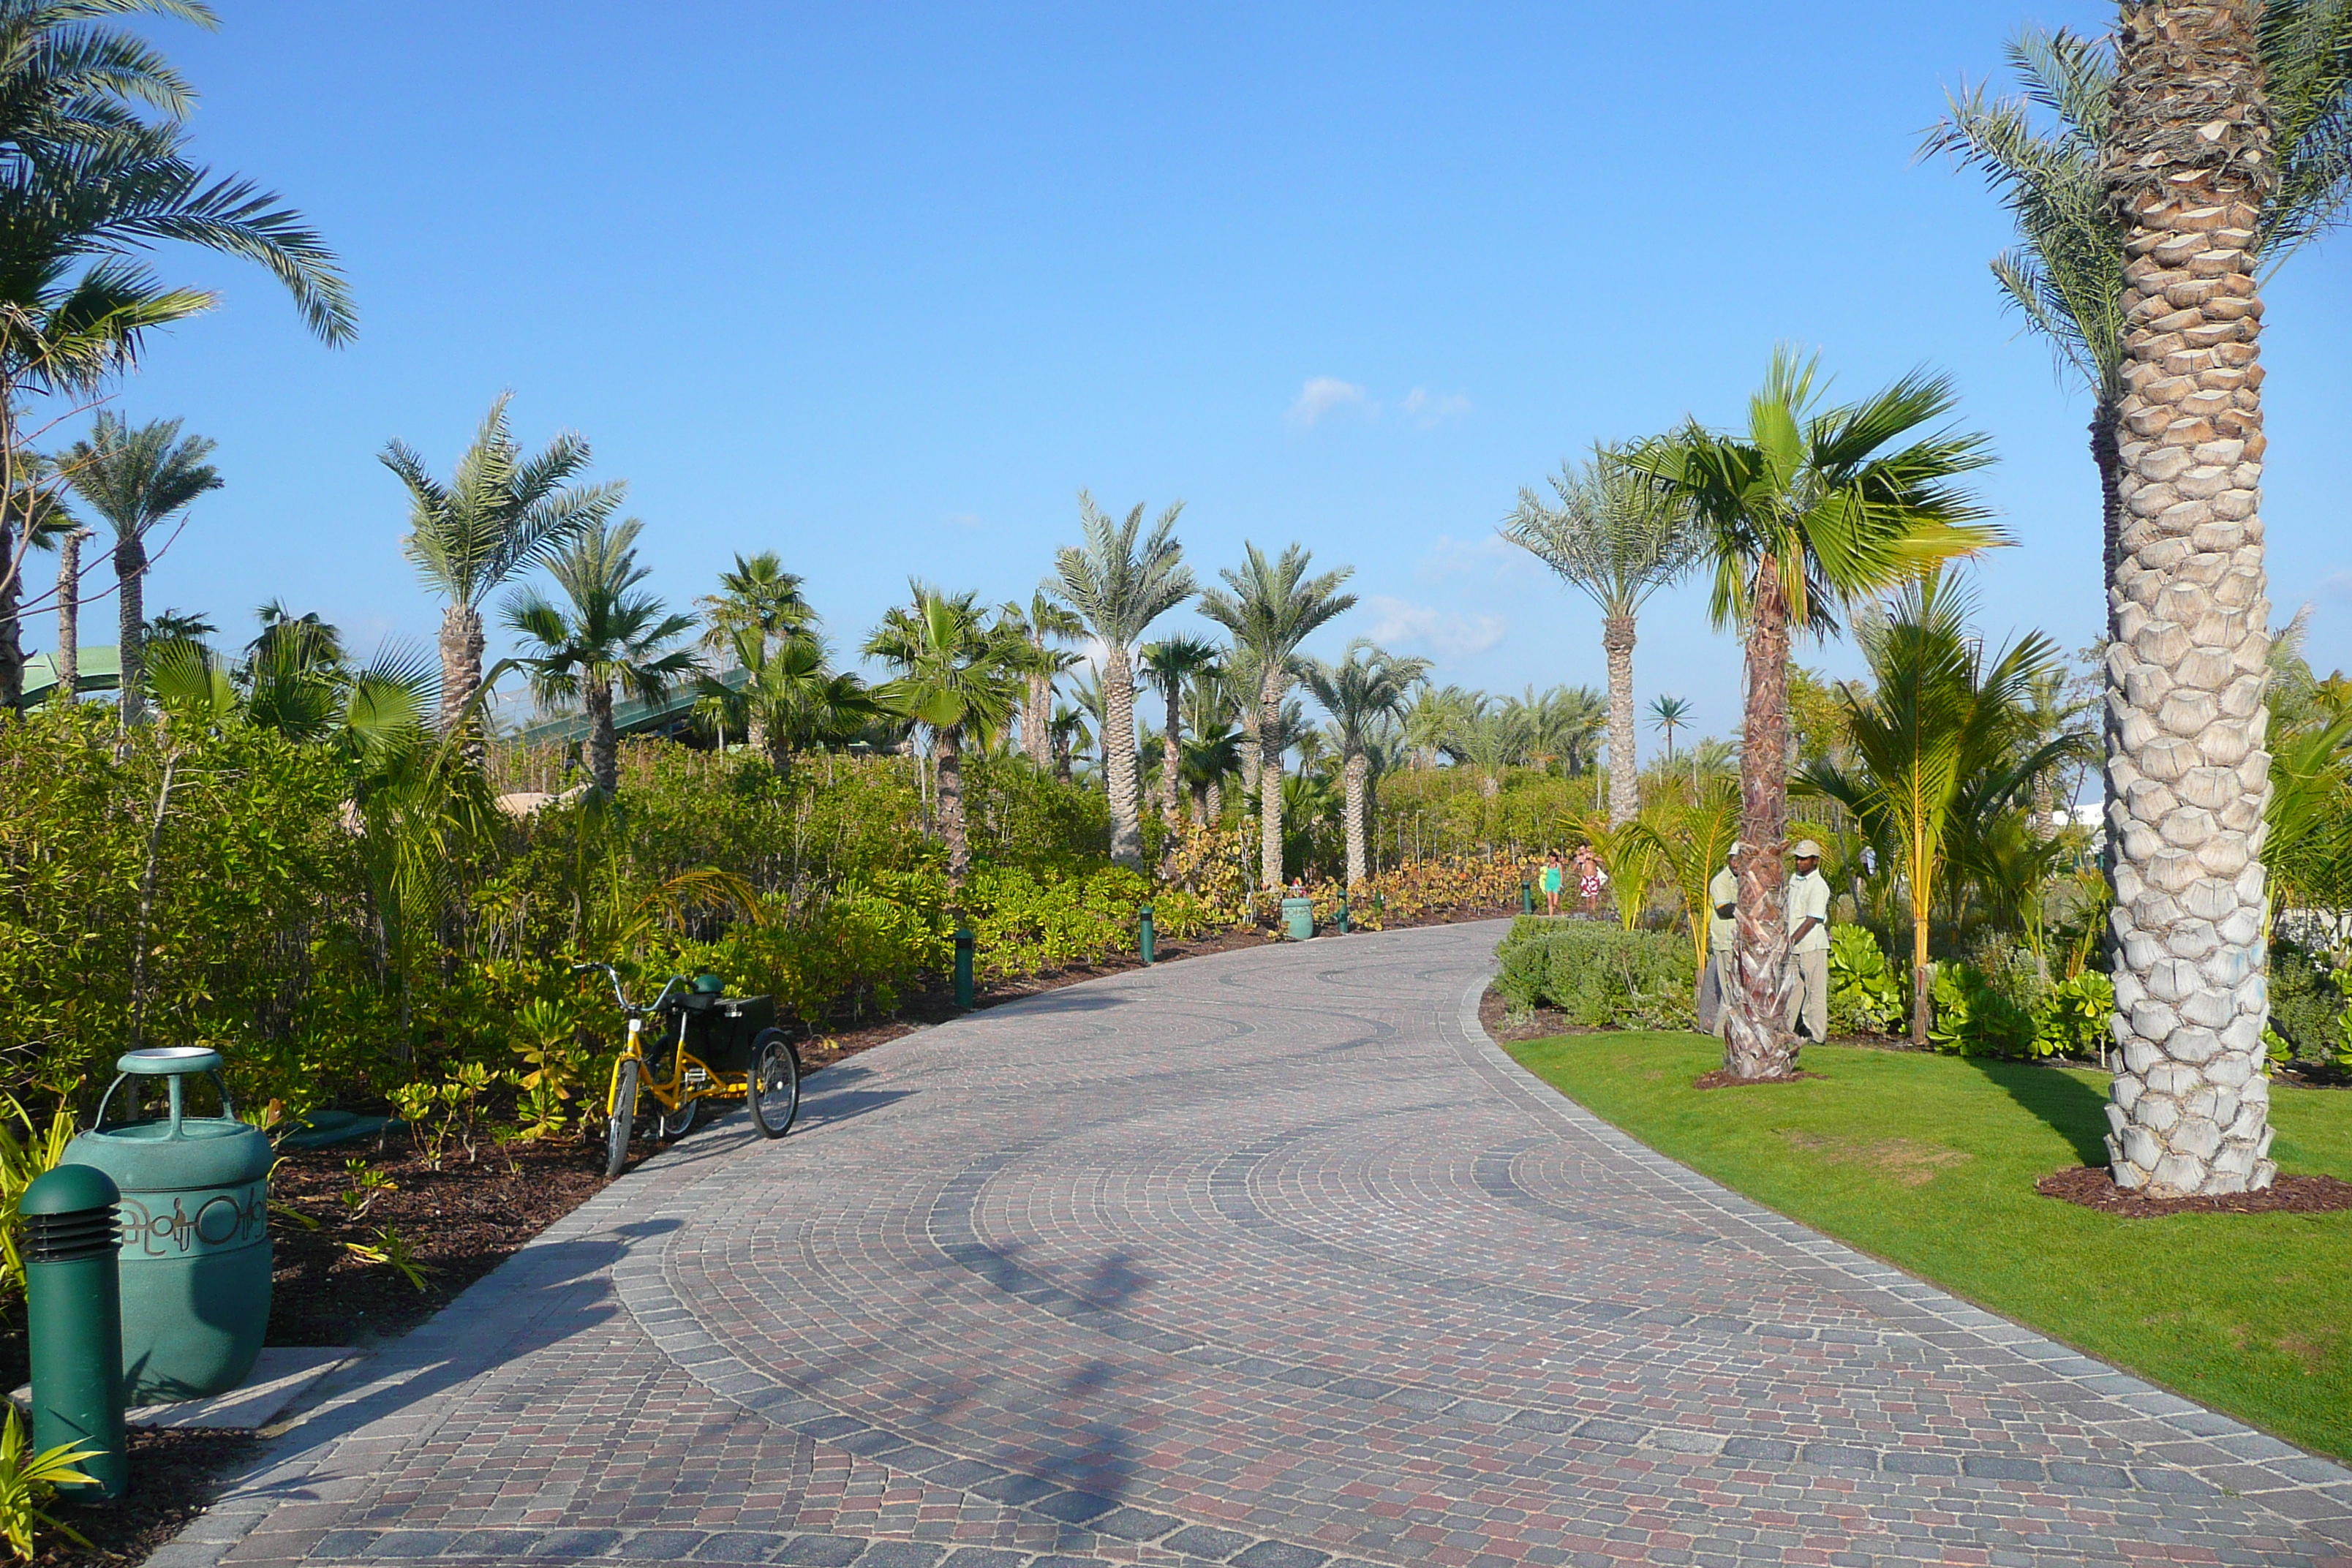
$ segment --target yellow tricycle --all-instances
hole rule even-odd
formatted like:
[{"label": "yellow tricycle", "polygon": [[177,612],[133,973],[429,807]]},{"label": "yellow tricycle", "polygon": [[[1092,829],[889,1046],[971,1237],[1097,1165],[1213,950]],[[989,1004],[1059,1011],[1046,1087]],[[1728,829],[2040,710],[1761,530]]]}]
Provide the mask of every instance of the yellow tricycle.
[{"label": "yellow tricycle", "polygon": [[641,1093],[656,1103],[644,1121],[650,1135],[668,1140],[684,1135],[695,1123],[705,1100],[743,1098],[757,1129],[769,1139],[784,1137],[798,1114],[802,1065],[789,1038],[777,1023],[772,996],[728,997],[717,974],[672,975],[650,1007],[632,1003],[614,967],[605,963],[573,964],[573,973],[604,972],[627,1028],[608,1090],[607,1175],[617,1176],[625,1164],[630,1139],[639,1134]]}]

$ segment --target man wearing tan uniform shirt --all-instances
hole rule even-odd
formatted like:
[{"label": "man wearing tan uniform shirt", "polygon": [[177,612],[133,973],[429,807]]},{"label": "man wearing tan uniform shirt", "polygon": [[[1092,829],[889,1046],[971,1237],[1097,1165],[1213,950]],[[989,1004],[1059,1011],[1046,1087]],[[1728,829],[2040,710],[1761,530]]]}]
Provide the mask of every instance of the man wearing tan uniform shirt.
[{"label": "man wearing tan uniform shirt", "polygon": [[1791,937],[1790,964],[1797,981],[1789,1004],[1788,1024],[1793,1028],[1801,1023],[1811,1040],[1825,1041],[1828,1023],[1828,977],[1830,889],[1819,868],[1822,851],[1818,843],[1807,838],[1795,847],[1795,874],[1789,882],[1787,913]]},{"label": "man wearing tan uniform shirt", "polygon": [[1707,967],[1701,977],[1697,1011],[1699,1027],[1721,1037],[1727,1029],[1728,987],[1733,977],[1732,954],[1736,933],[1736,910],[1738,896],[1737,862],[1745,847],[1736,843],[1727,850],[1725,866],[1715,873],[1706,889],[1709,909]]}]

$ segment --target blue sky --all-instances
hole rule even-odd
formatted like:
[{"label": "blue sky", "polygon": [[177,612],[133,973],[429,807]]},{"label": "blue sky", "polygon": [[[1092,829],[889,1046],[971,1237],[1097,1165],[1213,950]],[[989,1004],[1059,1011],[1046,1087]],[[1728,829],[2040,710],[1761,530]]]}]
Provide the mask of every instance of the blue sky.
[{"label": "blue sky", "polygon": [[[2088,407],[2001,310],[1984,269],[2007,227],[1978,182],[1912,158],[1948,86],[1993,71],[2020,21],[2104,26],[2102,6],[1736,5],[968,7],[550,4],[226,4],[220,33],[153,29],[201,89],[200,153],[285,192],[347,258],[363,317],[356,345],[323,351],[257,270],[182,251],[162,258],[168,277],[220,288],[222,309],[156,342],[121,406],[216,437],[226,480],[156,570],[149,605],[204,608],[241,641],[264,598],[324,613],[357,641],[430,637],[439,612],[402,559],[403,493],[374,454],[398,436],[445,471],[501,388],[527,443],[570,426],[593,442],[599,476],[627,479],[656,586],[682,605],[738,550],[780,550],[843,643],[855,643],[913,574],[1024,599],[1074,526],[1079,486],[1113,507],[1182,498],[1188,556],[1205,578],[1251,539],[1354,566],[1364,605],[1332,628],[1436,658],[1439,678],[1498,690],[1603,679],[1597,613],[1493,535],[1517,492],[1592,442],[1738,416],[1779,340],[1807,345],[1857,395],[1922,363],[1948,371],[2003,459],[1983,486],[2020,542],[1982,569],[1988,629],[2040,626],[2075,647],[2098,629],[2096,489],[2084,443]],[[2268,533],[2280,612],[2311,600],[2315,663],[2352,666],[2352,527],[2326,463],[2352,418],[2352,298],[2341,240],[2297,257],[2267,294]],[[1681,694],[1710,733],[1736,721],[1738,655],[1689,584],[1653,602],[1635,658],[1640,699]]]}]

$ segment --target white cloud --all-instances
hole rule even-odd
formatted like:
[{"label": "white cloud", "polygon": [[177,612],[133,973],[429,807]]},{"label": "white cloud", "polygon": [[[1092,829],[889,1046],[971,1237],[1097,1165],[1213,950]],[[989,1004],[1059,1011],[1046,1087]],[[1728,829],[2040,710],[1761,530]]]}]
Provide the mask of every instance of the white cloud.
[{"label": "white cloud", "polygon": [[1401,405],[1403,413],[1423,429],[1433,428],[1442,424],[1455,422],[1466,417],[1473,406],[1467,397],[1458,394],[1433,395],[1426,388],[1415,386],[1405,397]]},{"label": "white cloud", "polygon": [[1499,584],[1510,579],[1528,577],[1538,565],[1533,556],[1496,531],[1465,541],[1440,533],[1428,556],[1416,567],[1416,574],[1423,582],[1438,583],[1459,576],[1474,576],[1483,581]]},{"label": "white cloud", "polygon": [[975,530],[983,526],[982,519],[977,514],[967,512],[949,514],[940,520],[944,525],[960,529]]},{"label": "white cloud", "polygon": [[1319,376],[1307,380],[1300,395],[1285,416],[1289,422],[1303,426],[1311,426],[1331,413],[1346,411],[1369,419],[1378,416],[1380,405],[1370,400],[1364,387],[1332,377]]},{"label": "white cloud", "polygon": [[1377,619],[1369,635],[1380,645],[1415,645],[1444,658],[1461,658],[1485,651],[1501,642],[1508,625],[1502,617],[1483,614],[1468,616],[1421,605],[1386,595],[1370,595],[1362,602]]},{"label": "white cloud", "polygon": [[2321,585],[2323,593],[2332,598],[2352,598],[2352,571],[2343,571],[2333,574],[2324,580]]}]

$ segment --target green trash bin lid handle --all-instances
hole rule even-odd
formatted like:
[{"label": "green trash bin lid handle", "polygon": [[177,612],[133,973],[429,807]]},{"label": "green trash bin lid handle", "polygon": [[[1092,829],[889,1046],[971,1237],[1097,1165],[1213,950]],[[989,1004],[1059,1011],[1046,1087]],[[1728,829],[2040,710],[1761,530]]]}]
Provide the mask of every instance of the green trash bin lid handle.
[{"label": "green trash bin lid handle", "polygon": [[118,1072],[143,1076],[167,1076],[217,1071],[225,1065],[218,1050],[199,1047],[143,1047],[125,1053],[116,1062]]}]

